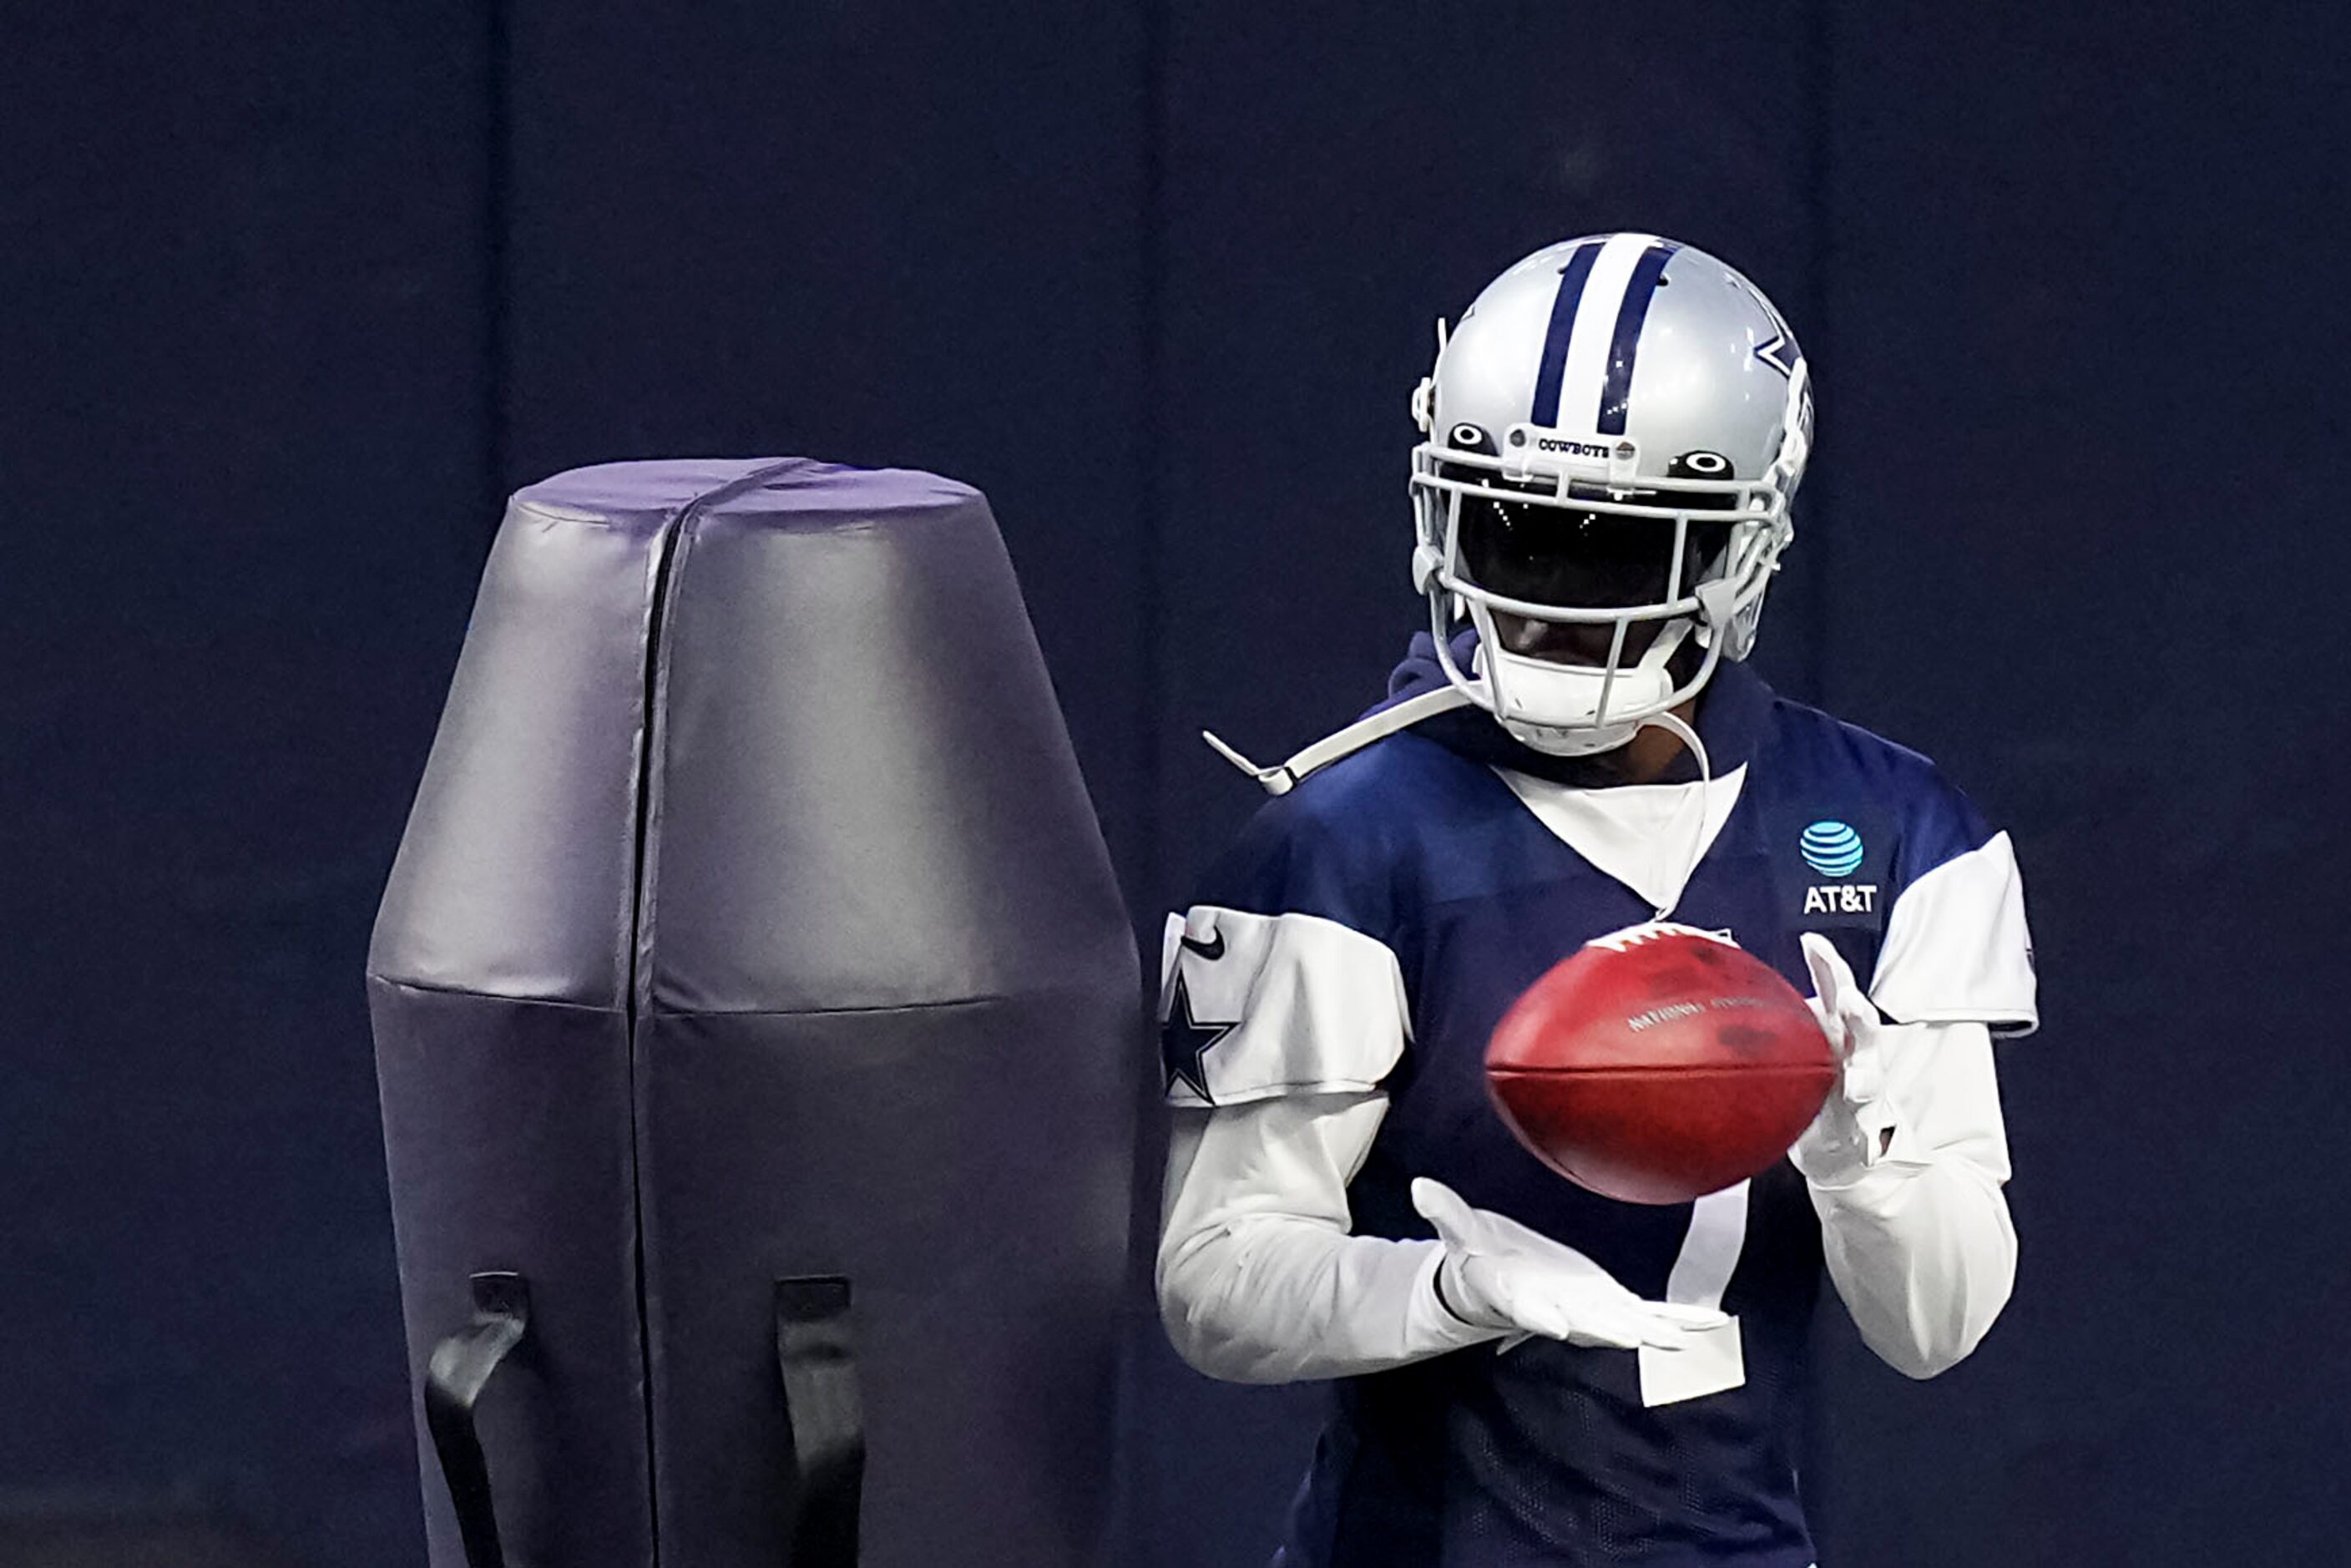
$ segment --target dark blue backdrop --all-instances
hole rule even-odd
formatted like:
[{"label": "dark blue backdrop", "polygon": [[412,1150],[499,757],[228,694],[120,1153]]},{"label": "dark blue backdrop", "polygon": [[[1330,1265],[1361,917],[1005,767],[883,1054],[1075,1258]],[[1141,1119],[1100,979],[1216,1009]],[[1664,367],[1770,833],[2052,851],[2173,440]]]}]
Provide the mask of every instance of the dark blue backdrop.
[{"label": "dark blue backdrop", "polygon": [[[1794,319],[1820,377],[1822,445],[1765,637],[1767,674],[1935,756],[2020,837],[2046,984],[2047,1028],[2004,1056],[2024,1261],[2017,1301],[1975,1360],[1926,1386],[1878,1368],[1833,1320],[1816,1475],[1829,1566],[2332,1562],[2351,1392],[2338,1150],[2345,1094],[2328,914],[2351,854],[2330,790],[2347,758],[2335,577],[2351,567],[2339,495],[2351,301],[2337,279],[2351,18],[2282,5],[1340,4],[705,5],[212,0],[183,8],[96,1],[15,11],[0,77],[0,936],[9,1001],[0,1103],[0,1520],[141,1510],[235,1520],[288,1563],[389,1568],[422,1558],[360,958],[504,491],[562,465],[620,455],[788,451],[936,468],[983,486],[1001,517],[1138,922],[1148,927],[1253,802],[1195,732],[1277,754],[1362,706],[1407,631],[1405,401],[1446,314],[1523,249],[1581,230],[1654,227],[1746,267]],[[1216,1389],[1180,1369],[1137,1322],[1132,1560],[1173,1568],[1250,1561],[1290,1487],[1311,1392]]]}]

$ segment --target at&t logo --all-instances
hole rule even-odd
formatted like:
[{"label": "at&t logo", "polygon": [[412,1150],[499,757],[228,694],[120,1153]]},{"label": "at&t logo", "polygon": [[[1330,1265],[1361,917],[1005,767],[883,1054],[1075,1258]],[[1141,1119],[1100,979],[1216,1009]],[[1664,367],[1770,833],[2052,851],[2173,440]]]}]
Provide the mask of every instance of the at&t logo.
[{"label": "at&t logo", "polygon": [[1851,825],[1835,820],[1822,820],[1802,830],[1798,849],[1807,866],[1831,882],[1806,886],[1802,909],[1804,915],[1875,915],[1876,884],[1846,882],[1861,867],[1866,852],[1860,835]]}]

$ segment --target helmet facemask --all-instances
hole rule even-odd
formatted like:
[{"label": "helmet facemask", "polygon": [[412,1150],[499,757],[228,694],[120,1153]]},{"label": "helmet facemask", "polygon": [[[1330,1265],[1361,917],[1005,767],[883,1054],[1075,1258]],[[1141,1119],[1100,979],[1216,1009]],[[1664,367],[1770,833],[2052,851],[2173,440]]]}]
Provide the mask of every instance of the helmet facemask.
[{"label": "helmet facemask", "polygon": [[[1565,465],[1543,467],[1500,458],[1483,446],[1425,442],[1415,453],[1413,487],[1419,534],[1416,568],[1446,675],[1527,746],[1555,755],[1590,755],[1624,746],[1645,722],[1687,701],[1702,688],[1720,658],[1746,655],[1771,572],[1789,537],[1785,494],[1769,475],[1751,480],[1706,477],[1729,465],[1707,452],[1677,458],[1667,477],[1640,479],[1622,455],[1610,478],[1581,476]],[[1479,650],[1466,672],[1450,654],[1449,638],[1463,619],[1477,630]],[[1525,446],[1524,427],[1510,432]]]}]

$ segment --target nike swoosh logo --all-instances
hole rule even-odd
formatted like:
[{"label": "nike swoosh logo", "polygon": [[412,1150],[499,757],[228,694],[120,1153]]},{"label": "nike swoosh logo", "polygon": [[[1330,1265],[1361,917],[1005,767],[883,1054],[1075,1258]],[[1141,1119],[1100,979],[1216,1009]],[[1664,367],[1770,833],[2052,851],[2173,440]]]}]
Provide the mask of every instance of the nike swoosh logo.
[{"label": "nike swoosh logo", "polygon": [[1192,938],[1186,934],[1180,938],[1182,946],[1211,961],[1220,958],[1227,949],[1222,931],[1212,931],[1212,941],[1204,943]]}]

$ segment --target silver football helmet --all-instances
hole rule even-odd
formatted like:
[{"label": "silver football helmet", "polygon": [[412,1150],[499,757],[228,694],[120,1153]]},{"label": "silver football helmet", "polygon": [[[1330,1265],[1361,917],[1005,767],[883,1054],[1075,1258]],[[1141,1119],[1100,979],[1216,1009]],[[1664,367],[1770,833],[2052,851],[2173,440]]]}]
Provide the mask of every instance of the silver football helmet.
[{"label": "silver football helmet", "polygon": [[[1767,583],[1793,532],[1788,513],[1811,446],[1812,406],[1806,365],[1783,319],[1754,285],[1710,255],[1651,235],[1626,233],[1571,239],[1536,251],[1488,285],[1448,336],[1440,321],[1437,362],[1413,396],[1413,413],[1425,438],[1414,449],[1410,484],[1418,528],[1414,569],[1447,680],[1524,743],[1554,755],[1584,755],[1615,748],[1649,723],[1698,692],[1722,659],[1743,660],[1753,645]],[[1464,617],[1477,631],[1477,653],[1464,671],[1447,641]]]}]

